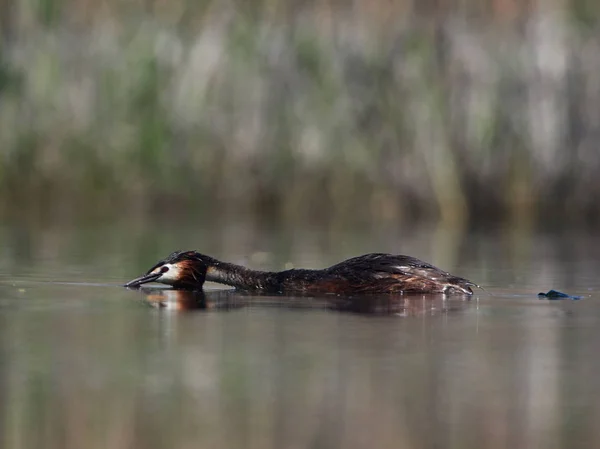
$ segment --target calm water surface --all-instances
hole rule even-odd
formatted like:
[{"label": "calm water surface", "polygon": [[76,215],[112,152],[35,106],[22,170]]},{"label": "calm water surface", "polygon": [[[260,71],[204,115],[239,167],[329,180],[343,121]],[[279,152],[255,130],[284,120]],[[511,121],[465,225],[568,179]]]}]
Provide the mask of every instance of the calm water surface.
[{"label": "calm water surface", "polygon": [[[368,230],[346,234],[329,230],[264,230],[257,226],[228,226],[209,229],[114,225],[86,229],[1,227],[3,246],[0,258],[0,447],[7,448],[198,448],[549,448],[600,447],[600,356],[600,238],[577,232],[532,235],[501,232],[490,234],[463,234],[441,230]],[[120,286],[173,250],[195,248],[224,259],[266,269],[284,269],[293,266],[323,267],[357,254],[379,251],[413,254],[485,286],[469,301],[436,296],[353,298],[282,298],[241,295],[211,286],[205,294],[184,294],[159,289],[127,290]],[[553,288],[584,296],[580,301],[538,301],[536,293]]]}]

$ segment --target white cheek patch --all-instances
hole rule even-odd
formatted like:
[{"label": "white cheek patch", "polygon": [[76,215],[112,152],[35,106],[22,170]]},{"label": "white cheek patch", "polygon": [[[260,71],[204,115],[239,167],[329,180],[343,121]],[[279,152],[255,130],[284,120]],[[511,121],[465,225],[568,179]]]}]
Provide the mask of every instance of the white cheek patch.
[{"label": "white cheek patch", "polygon": [[157,268],[152,272],[161,272],[166,266],[169,270],[161,274],[157,281],[163,283],[171,283],[179,279],[180,275],[180,269],[177,265],[171,264],[165,264]]}]

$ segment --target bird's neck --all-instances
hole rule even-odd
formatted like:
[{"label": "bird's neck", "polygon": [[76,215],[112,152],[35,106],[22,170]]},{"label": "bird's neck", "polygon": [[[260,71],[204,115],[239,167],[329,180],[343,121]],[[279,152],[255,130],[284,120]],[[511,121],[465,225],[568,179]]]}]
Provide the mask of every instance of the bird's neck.
[{"label": "bird's neck", "polygon": [[216,261],[208,267],[206,274],[206,281],[221,283],[245,290],[253,290],[278,291],[276,273],[254,270],[239,265]]}]

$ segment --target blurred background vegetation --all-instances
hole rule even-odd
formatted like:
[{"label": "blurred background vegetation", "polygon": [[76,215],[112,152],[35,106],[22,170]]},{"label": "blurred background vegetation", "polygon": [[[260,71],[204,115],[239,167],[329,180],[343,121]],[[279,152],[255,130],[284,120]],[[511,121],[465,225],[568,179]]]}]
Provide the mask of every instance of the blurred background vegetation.
[{"label": "blurred background vegetation", "polygon": [[247,214],[290,223],[321,220],[343,224],[431,219],[453,224],[574,222],[589,225],[600,221],[600,149],[600,6],[593,0],[522,1],[518,0],[354,0],[170,1],[0,0],[0,210],[6,217],[16,212],[40,219],[56,215],[112,218],[121,214],[152,215]]}]

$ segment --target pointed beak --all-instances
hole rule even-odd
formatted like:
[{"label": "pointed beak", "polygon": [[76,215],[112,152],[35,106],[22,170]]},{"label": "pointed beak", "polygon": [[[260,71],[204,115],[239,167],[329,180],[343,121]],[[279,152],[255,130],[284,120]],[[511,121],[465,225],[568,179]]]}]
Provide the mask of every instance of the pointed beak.
[{"label": "pointed beak", "polygon": [[125,284],[124,287],[137,287],[143,284],[152,282],[159,278],[161,275],[161,273],[150,273],[148,274],[147,274],[132,280]]}]

